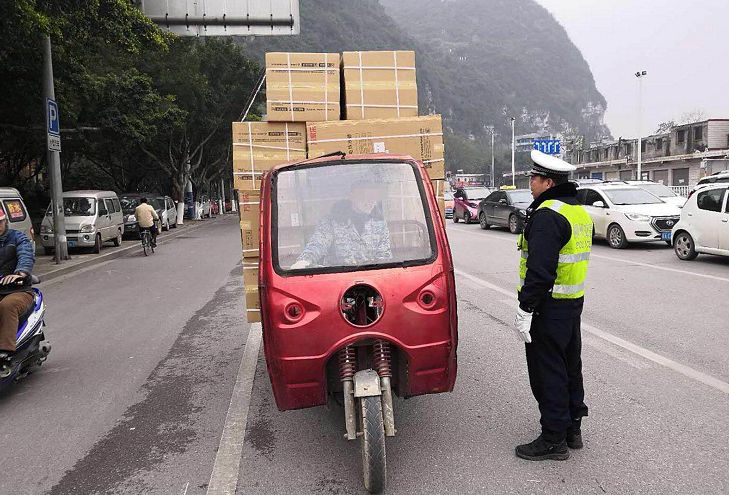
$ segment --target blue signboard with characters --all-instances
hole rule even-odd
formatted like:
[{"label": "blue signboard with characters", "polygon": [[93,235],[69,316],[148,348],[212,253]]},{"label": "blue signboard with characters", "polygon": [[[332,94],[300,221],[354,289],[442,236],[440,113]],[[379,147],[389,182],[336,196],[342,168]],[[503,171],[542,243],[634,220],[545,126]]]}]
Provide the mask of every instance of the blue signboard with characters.
[{"label": "blue signboard with characters", "polygon": [[533,147],[537,150],[542,152],[546,154],[555,155],[559,155],[561,152],[561,144],[559,139],[535,139],[533,142]]}]

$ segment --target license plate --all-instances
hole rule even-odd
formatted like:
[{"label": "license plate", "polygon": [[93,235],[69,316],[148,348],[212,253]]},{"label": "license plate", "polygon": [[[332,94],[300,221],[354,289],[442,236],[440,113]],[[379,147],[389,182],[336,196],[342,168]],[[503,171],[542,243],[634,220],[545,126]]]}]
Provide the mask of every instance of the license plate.
[{"label": "license plate", "polygon": [[77,245],[77,241],[73,241],[69,240],[68,242],[67,240],[67,246],[70,248],[76,247]]},{"label": "license plate", "polygon": [[664,241],[671,241],[672,239],[672,232],[670,231],[666,232],[662,232],[661,235],[661,239]]}]

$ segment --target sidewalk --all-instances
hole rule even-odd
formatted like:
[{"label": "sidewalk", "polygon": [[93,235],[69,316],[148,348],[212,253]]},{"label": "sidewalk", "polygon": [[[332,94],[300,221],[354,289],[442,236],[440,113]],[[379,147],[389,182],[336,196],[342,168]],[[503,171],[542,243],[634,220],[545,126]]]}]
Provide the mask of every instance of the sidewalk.
[{"label": "sidewalk", "polygon": [[[32,273],[37,276],[44,282],[78,270],[142,251],[141,245],[138,239],[123,240],[121,247],[116,247],[109,243],[105,243],[100,254],[89,253],[85,250],[72,250],[70,254],[71,259],[65,261],[60,264],[56,264],[52,256],[36,254],[36,262]],[[169,231],[160,233],[158,237],[158,244],[163,244],[170,241],[179,236],[221,218],[221,214],[206,220],[185,220],[185,223]]]}]

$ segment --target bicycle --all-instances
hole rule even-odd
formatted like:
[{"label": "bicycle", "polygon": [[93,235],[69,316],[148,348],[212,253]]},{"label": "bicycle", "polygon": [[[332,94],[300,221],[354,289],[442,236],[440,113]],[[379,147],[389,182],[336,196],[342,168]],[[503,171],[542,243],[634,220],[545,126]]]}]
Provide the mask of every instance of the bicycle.
[{"label": "bicycle", "polygon": [[143,250],[145,256],[148,256],[148,249],[154,254],[154,246],[152,243],[152,234],[150,229],[142,229],[140,233],[140,237]]}]

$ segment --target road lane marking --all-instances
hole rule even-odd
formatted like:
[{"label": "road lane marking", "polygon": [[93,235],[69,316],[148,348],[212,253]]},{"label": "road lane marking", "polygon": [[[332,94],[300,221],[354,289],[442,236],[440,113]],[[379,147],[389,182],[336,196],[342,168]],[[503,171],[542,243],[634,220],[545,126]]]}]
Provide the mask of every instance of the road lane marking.
[{"label": "road lane marking", "polygon": [[[582,324],[582,329],[594,336],[611,343],[616,346],[631,352],[648,360],[654,362],[685,376],[709,386],[726,394],[729,394],[729,383],[723,381],[663,356],[624,339],[616,336],[587,323],[583,319]],[[456,276],[465,278],[474,283],[486,288],[508,296],[512,301],[517,300],[516,291],[509,291],[487,281],[469,274],[459,269],[454,270]]]},{"label": "road lane marking", "polygon": [[261,323],[253,323],[250,328],[231,399],[207,491],[208,495],[234,495],[236,491],[250,403],[262,336]]},{"label": "road lane marking", "polygon": [[[646,263],[597,254],[593,250],[591,257],[623,263],[633,266],[639,266],[649,268],[699,277],[714,280],[725,282],[729,282],[729,278],[722,277],[694,272],[675,268],[664,267],[648,263]],[[504,242],[508,242],[516,246],[516,240],[509,239],[496,236],[489,236],[488,239],[498,240]],[[482,234],[461,230],[457,231],[451,230],[449,232],[456,232],[468,235],[484,238]]]}]

